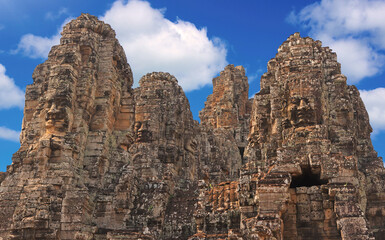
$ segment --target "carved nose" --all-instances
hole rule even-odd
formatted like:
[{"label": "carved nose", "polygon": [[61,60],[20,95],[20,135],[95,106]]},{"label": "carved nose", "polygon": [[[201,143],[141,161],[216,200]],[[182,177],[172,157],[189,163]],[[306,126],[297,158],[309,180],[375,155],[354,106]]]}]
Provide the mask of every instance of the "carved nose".
[{"label": "carved nose", "polygon": [[302,109],[307,107],[307,103],[303,100],[300,101],[299,109]]},{"label": "carved nose", "polygon": [[56,105],[54,102],[51,107],[48,112],[48,113],[53,114],[58,112],[57,108],[56,110]]}]

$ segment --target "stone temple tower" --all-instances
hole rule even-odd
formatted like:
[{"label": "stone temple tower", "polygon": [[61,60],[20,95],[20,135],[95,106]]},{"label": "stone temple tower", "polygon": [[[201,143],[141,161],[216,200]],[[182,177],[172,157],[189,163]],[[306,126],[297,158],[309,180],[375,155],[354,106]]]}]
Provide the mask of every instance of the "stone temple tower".
[{"label": "stone temple tower", "polygon": [[347,240],[385,239],[385,172],[382,160],[373,149],[370,138],[371,129],[367,112],[356,88],[346,84],[346,77],[342,75],[336,54],[319,42],[307,37],[303,38],[297,33],[289,37],[279,48],[275,57],[268,62],[268,69],[261,79],[261,90],[252,99],[248,99],[248,81],[243,66],[228,65],[213,81],[213,93],[207,99],[204,109],[200,112],[201,124],[193,119],[188,100],[175,77],[169,73],[155,72],[144,75],[139,82],[139,87],[132,89],[133,77],[123,49],[116,38],[114,30],[107,24],[88,14],[83,14],[64,27],[60,44],[52,48],[46,61],[37,66],[33,74],[33,84],[27,86],[20,148],[13,156],[13,162],[5,172],[0,172],[0,240],[18,239],[81,240],[153,239],[170,240],[220,240],[342,239]]}]

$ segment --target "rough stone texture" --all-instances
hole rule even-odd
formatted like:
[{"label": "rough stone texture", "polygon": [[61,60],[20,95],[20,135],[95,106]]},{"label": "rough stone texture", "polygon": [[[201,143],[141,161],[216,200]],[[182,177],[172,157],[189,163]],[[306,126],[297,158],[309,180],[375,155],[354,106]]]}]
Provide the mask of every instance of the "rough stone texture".
[{"label": "rough stone texture", "polygon": [[21,138],[21,149],[14,155],[13,162],[7,172],[0,175],[0,238],[9,239],[186,239],[195,233],[194,216],[198,194],[198,179],[203,179],[210,184],[216,184],[227,179],[237,179],[241,158],[234,137],[227,131],[202,127],[193,120],[188,101],[174,76],[167,73],[151,73],[140,79],[140,87],[132,89],[132,74],[124,53],[111,27],[86,13],[64,27],[60,45],[53,47],[46,62],[38,66],[33,75],[34,83],[27,87],[25,113]]},{"label": "rough stone texture", "polygon": [[1,183],[5,178],[6,176],[6,172],[0,172],[0,185]]},{"label": "rough stone texture", "polygon": [[205,107],[199,114],[202,126],[208,126],[214,128],[229,129],[233,134],[238,146],[243,154],[244,149],[247,145],[247,137],[249,133],[249,123],[251,110],[252,100],[248,98],[248,93],[249,89],[248,80],[245,74],[245,69],[241,66],[228,65],[220,74],[221,75],[213,79],[213,94],[209,95],[205,104]]},{"label": "rough stone texture", "polygon": [[[217,186],[209,187],[202,183],[196,219],[198,233],[189,239],[385,239],[384,188],[385,174],[382,159],[378,157],[371,144],[369,119],[358,91],[355,87],[346,85],[346,77],[341,74],[336,55],[329,48],[321,47],[321,42],[306,38],[301,38],[297,32],[279,47],[276,57],[268,62],[268,72],[261,77],[261,91],[255,95],[251,113],[249,141],[239,179],[231,184],[238,185],[233,196],[228,183],[222,183]],[[213,122],[214,117],[207,117],[205,122]],[[206,103],[206,109],[216,109],[210,104]],[[209,96],[208,103],[213,102]]]},{"label": "rough stone texture", "polygon": [[[0,235],[6,239],[75,239],[73,238],[86,239],[94,229],[92,209],[96,206],[93,200],[96,193],[93,188],[100,185],[110,161],[107,157],[109,144],[103,144],[109,140],[115,117],[118,113],[120,103],[129,92],[132,81],[132,74],[123,50],[119,44],[111,27],[89,15],[83,15],[77,19],[72,21],[64,27],[60,44],[52,48],[47,61],[36,68],[33,75],[34,83],[26,88],[26,101],[21,138],[21,147],[13,158],[13,163],[8,169],[8,176],[2,183],[0,193]],[[101,144],[94,143],[99,138]]]},{"label": "rough stone texture", "polygon": [[156,72],[143,76],[137,89],[132,89],[132,74],[124,53],[110,26],[87,14],[83,14],[64,27],[60,45],[53,47],[46,62],[38,66],[33,75],[33,84],[27,87],[20,150],[14,154],[12,164],[5,173],[0,173],[0,239],[263,239],[374,239],[385,239],[385,176],[383,164],[371,145],[369,119],[356,87],[347,86],[334,53],[317,41],[294,34],[279,48],[275,58],[268,62],[268,71],[261,78],[261,90],[252,100],[248,100],[248,84],[243,67],[227,66],[213,82],[214,87],[200,115],[203,124],[193,120],[188,101],[176,78],[168,73]]},{"label": "rough stone texture", "polygon": [[[275,58],[268,62],[268,72],[261,77],[261,91],[255,96],[251,121],[251,131],[249,137],[249,144],[246,153],[250,165],[254,164],[258,171],[274,174],[282,172],[291,174],[291,184],[286,187],[285,194],[290,193],[289,204],[283,204],[277,219],[283,226],[279,229],[272,231],[275,238],[296,239],[304,239],[312,236],[327,239],[367,239],[373,234],[379,239],[385,237],[385,230],[384,220],[380,223],[379,219],[384,219],[384,214],[378,210],[384,206],[383,185],[385,174],[382,160],[373,149],[370,138],[371,130],[367,113],[358,91],[355,87],[346,85],[346,77],[341,74],[336,55],[329,48],[321,47],[321,42],[306,38],[301,38],[297,32],[281,45]],[[267,194],[272,194],[277,191],[272,185]],[[263,211],[259,193],[259,214]],[[296,209],[288,209],[291,202],[296,205]],[[272,195],[268,198],[274,202],[278,199]],[[285,230],[291,225],[291,230]],[[376,211],[377,217],[373,216]]]}]

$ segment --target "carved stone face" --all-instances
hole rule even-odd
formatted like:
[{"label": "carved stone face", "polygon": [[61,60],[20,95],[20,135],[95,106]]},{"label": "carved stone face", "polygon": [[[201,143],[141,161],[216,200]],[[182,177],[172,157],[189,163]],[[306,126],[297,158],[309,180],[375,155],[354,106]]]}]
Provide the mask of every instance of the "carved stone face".
[{"label": "carved stone face", "polygon": [[289,99],[287,106],[287,119],[283,121],[283,125],[285,129],[286,128],[293,126],[297,127],[304,126],[313,125],[317,122],[316,118],[315,109],[311,106],[314,106],[314,100],[315,99],[306,97],[298,96],[294,96]]},{"label": "carved stone face", "polygon": [[313,108],[311,107],[309,98],[304,97],[293,97],[292,99],[291,97],[288,107],[289,115],[291,123],[296,126],[305,125],[310,125],[315,123],[315,113]]},{"label": "carved stone face", "polygon": [[66,109],[66,107],[55,104],[57,103],[53,100],[50,100],[48,103],[46,115],[45,122],[46,131],[49,133],[55,133],[66,132],[69,124],[69,115]]},{"label": "carved stone face", "polygon": [[152,135],[150,131],[148,129],[147,122],[136,122],[134,126],[135,136],[135,141],[138,142],[150,142],[151,140]]},{"label": "carved stone face", "polygon": [[187,142],[185,148],[188,151],[194,154],[197,150],[198,146],[197,140],[192,138],[190,138]]}]

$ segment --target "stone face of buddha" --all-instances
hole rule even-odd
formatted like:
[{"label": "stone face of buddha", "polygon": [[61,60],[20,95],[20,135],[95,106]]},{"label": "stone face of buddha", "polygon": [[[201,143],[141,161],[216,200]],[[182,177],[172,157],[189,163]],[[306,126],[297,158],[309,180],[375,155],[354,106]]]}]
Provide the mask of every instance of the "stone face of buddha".
[{"label": "stone face of buddha", "polygon": [[143,122],[139,121],[135,123],[134,127],[135,137],[135,141],[138,142],[150,142],[151,140],[151,133],[148,129],[148,124],[147,122]]},{"label": "stone face of buddha", "polygon": [[196,139],[190,138],[187,142],[185,148],[188,151],[193,154],[197,151],[198,147],[198,143]]},{"label": "stone face of buddha", "polygon": [[291,125],[294,126],[298,127],[303,126],[312,125],[316,123],[315,114],[315,112],[311,104],[311,99],[310,99],[306,97],[290,97],[287,109],[288,117],[289,120]]},{"label": "stone face of buddha", "polygon": [[48,104],[48,109],[46,113],[45,122],[46,131],[49,133],[54,133],[65,132],[68,130],[69,122],[69,114],[65,106],[58,105],[54,100],[50,100]]},{"label": "stone face of buddha", "polygon": [[322,107],[320,86],[314,86],[313,87],[314,83],[311,84],[307,81],[296,81],[294,82],[289,82],[288,86],[288,94],[283,100],[283,114],[284,118],[282,124],[283,128],[296,127],[304,127],[322,123]]}]

